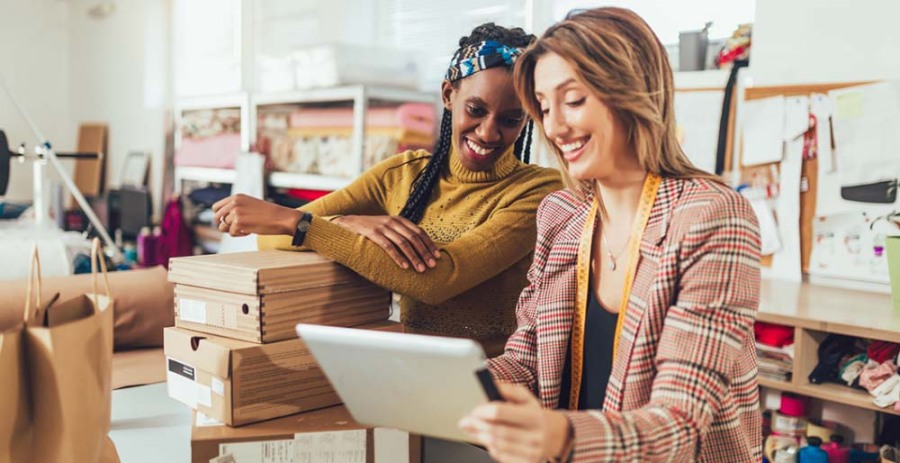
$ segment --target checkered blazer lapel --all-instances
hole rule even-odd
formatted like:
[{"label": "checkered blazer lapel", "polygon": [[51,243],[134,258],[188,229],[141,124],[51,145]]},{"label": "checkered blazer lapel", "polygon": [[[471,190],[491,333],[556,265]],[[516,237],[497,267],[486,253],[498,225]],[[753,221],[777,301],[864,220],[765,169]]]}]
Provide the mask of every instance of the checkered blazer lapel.
[{"label": "checkered blazer lapel", "polygon": [[[574,205],[577,209],[569,223],[554,239],[550,246],[549,254],[553,259],[553,268],[566,269],[560,272],[547,272],[542,284],[554,290],[542,292],[541,304],[551,310],[542,310],[538,315],[536,331],[538,351],[539,394],[544,406],[555,408],[559,401],[561,377],[568,352],[575,309],[577,288],[576,273],[579,240],[591,209],[591,198]],[[605,407],[614,410],[621,410],[623,383],[634,345],[634,340],[646,310],[644,301],[634,295],[645,294],[649,286],[647,279],[654,279],[656,266],[644,261],[653,260],[660,252],[660,245],[666,236],[669,216],[682,187],[682,182],[664,178],[658,191],[642,241],[640,261],[623,328],[620,347],[612,369]]]}]

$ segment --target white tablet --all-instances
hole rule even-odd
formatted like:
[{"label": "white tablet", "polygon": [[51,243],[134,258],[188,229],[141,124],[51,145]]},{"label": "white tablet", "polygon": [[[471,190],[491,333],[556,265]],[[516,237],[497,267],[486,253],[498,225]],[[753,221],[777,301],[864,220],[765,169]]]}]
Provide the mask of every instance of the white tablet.
[{"label": "white tablet", "polygon": [[485,367],[485,355],[479,344],[473,340],[302,324],[297,324],[296,329],[356,421],[365,425],[390,427],[418,434],[460,441],[470,440],[457,428],[458,421],[478,405],[498,399],[497,392]]}]

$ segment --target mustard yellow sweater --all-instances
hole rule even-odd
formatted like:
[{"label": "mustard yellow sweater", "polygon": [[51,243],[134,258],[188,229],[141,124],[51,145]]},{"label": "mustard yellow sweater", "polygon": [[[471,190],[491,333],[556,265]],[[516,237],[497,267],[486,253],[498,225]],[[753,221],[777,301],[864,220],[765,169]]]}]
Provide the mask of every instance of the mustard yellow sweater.
[{"label": "mustard yellow sweater", "polygon": [[[308,204],[300,209],[313,213],[314,218],[305,238],[304,246],[347,266],[372,282],[401,295],[401,320],[411,330],[483,339],[510,335],[516,326],[514,310],[520,292],[527,284],[526,273],[530,265],[536,238],[535,214],[540,201],[548,194],[563,187],[558,171],[522,163],[514,157],[511,149],[505,152],[490,171],[475,172],[465,169],[453,151],[419,225],[441,249],[442,255],[436,266],[420,274],[411,269],[403,270],[378,246],[366,238],[320,217],[335,215],[399,215],[408,197],[411,185],[432,155],[425,150],[409,151],[393,156],[370,169],[348,186]],[[292,249],[289,236],[260,236],[260,249]]]}]

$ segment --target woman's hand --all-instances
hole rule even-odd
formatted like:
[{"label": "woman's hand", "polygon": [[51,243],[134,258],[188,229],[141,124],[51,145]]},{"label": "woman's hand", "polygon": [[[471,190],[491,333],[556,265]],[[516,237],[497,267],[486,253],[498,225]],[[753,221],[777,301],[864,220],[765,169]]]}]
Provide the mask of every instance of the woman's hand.
[{"label": "woman's hand", "polygon": [[402,217],[396,216],[370,216],[353,215],[336,217],[333,222],[367,238],[379,246],[402,268],[406,269],[411,267],[420,273],[436,265],[436,259],[440,257],[440,252],[437,247],[427,234],[416,224]]},{"label": "woman's hand", "polygon": [[300,211],[241,194],[230,196],[215,203],[212,208],[215,214],[215,221],[220,231],[229,233],[232,237],[246,236],[250,234],[273,235],[293,235],[297,223],[302,215]]},{"label": "woman's hand", "polygon": [[572,438],[568,419],[560,412],[542,409],[538,401],[527,388],[517,384],[497,383],[498,389],[506,402],[495,401],[478,407],[458,423],[464,432],[487,448],[492,458],[502,463],[534,463],[558,457],[563,453]]}]

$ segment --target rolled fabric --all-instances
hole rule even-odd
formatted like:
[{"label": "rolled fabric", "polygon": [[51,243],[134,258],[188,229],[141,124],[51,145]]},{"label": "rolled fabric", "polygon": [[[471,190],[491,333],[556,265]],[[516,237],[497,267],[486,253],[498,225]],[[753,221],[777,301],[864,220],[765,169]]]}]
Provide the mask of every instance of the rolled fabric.
[{"label": "rolled fabric", "polygon": [[[163,327],[174,326],[174,286],[167,281],[167,272],[162,266],[152,268],[109,273],[109,282],[111,291],[114,297],[114,345],[116,350],[144,347],[161,347],[163,343]],[[26,293],[25,279],[18,281],[0,281],[0,332],[17,325],[22,322]],[[44,278],[42,284],[41,302],[46,305],[56,293],[60,293],[59,302],[84,294],[94,292],[90,274]],[[103,291],[102,281],[98,290]]]}]

